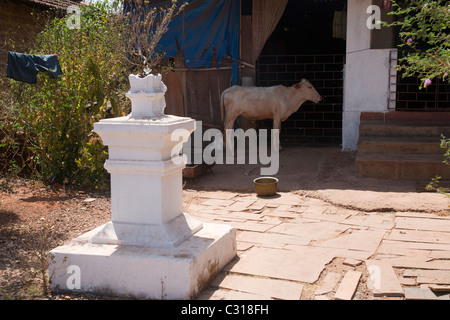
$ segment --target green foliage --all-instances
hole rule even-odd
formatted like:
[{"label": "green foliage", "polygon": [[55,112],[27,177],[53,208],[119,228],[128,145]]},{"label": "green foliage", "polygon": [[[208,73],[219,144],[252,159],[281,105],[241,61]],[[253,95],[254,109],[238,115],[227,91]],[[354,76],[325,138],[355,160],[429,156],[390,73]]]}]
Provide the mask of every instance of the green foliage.
[{"label": "green foliage", "polygon": [[[168,71],[171,67],[164,64],[164,53],[158,50],[158,41],[166,31],[171,18],[181,11],[185,5],[178,6],[176,0],[172,0],[170,7],[156,10],[148,6],[147,1],[131,0],[139,10],[131,14],[126,14],[121,11],[122,1],[101,0],[89,5],[82,5],[79,25],[72,23],[73,15],[65,16],[51,15],[57,17],[48,21],[36,40],[36,47],[28,53],[41,54],[54,54],[58,56],[63,73],[62,77],[54,80],[43,73],[38,73],[38,83],[32,85],[11,80],[8,90],[0,90],[0,116],[2,120],[0,130],[0,169],[3,173],[12,172],[34,177],[46,183],[73,183],[90,187],[107,187],[109,183],[109,175],[103,167],[108,153],[99,136],[93,132],[93,124],[106,117],[124,116],[129,113],[130,105],[124,94],[128,89],[128,75],[134,71],[142,74]],[[10,179],[0,183],[0,191],[7,191]]]},{"label": "green foliage", "polygon": [[121,116],[126,114],[127,108],[124,95],[127,89],[127,64],[124,58],[123,40],[118,32],[120,28],[110,10],[105,6],[81,6],[81,28],[77,29],[69,28],[66,22],[66,17],[55,18],[49,22],[37,39],[37,46],[31,53],[40,54],[57,54],[64,74],[60,79],[52,79],[45,74],[38,74],[38,84],[32,85],[11,80],[11,96],[10,107],[4,116],[11,131],[19,135],[23,145],[28,151],[28,166],[39,179],[45,182],[74,183],[91,186],[108,185],[108,176],[103,167],[107,152],[100,139],[93,131],[93,124],[106,116]]},{"label": "green foliage", "polygon": [[[397,70],[402,71],[402,77],[416,76],[422,81],[421,88],[426,87],[432,83],[432,79],[442,77],[443,81],[447,79],[450,72],[450,3],[445,0],[437,0],[433,1],[425,0],[411,0],[405,2],[393,1],[392,6],[394,10],[390,13],[396,17],[396,21],[390,24],[382,23],[386,26],[399,28],[399,35],[403,43],[399,47],[405,50],[406,55],[398,60],[400,63]],[[425,187],[429,191],[435,191],[450,198],[450,189],[440,186],[441,177],[437,176]],[[443,163],[450,165],[450,140],[442,136],[440,147],[445,150]]]},{"label": "green foliage", "polygon": [[445,0],[438,0],[434,1],[424,0],[411,0],[401,3],[393,1],[393,12],[390,13],[398,19],[391,24],[384,24],[390,26],[396,26],[400,27],[399,35],[403,42],[400,47],[406,50],[406,56],[400,59],[399,69],[403,72],[403,77],[416,76],[423,82],[421,86],[425,87],[431,83],[432,79],[438,77],[447,78],[450,72],[450,4]]},{"label": "green foliage", "polygon": [[450,165],[450,139],[449,139],[442,135],[441,141],[440,143],[440,147],[445,150],[444,154],[444,158],[443,162],[448,165]]},{"label": "green foliage", "polygon": [[[432,178],[432,181],[426,186],[426,190],[429,191],[434,191],[439,193],[445,196],[450,199],[450,190],[449,188],[440,186],[440,184],[442,177],[438,176],[434,177],[436,178]],[[447,165],[450,165],[450,139],[449,139],[442,135],[440,143],[440,147],[445,150],[444,154],[443,155],[444,158],[443,163]]]}]

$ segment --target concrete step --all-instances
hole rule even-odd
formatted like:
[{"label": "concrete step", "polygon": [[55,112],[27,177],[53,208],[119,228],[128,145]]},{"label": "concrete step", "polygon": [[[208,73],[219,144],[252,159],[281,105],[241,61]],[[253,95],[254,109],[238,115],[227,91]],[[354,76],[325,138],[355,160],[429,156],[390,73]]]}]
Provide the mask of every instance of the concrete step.
[{"label": "concrete step", "polygon": [[371,121],[394,122],[412,122],[443,123],[450,123],[450,112],[430,112],[418,111],[414,112],[394,111],[387,112],[362,112],[360,117],[361,121]]},{"label": "concrete step", "polygon": [[440,138],[432,137],[378,137],[380,136],[372,137],[362,136],[358,142],[358,153],[363,154],[405,154],[443,154],[444,150],[440,148]]},{"label": "concrete step", "polygon": [[356,176],[364,178],[390,179],[393,180],[430,180],[437,175],[446,180],[450,180],[450,166],[444,164],[442,155],[438,154],[362,154],[358,153],[356,160]]},{"label": "concrete step", "polygon": [[447,123],[424,123],[402,122],[394,122],[364,121],[360,123],[359,130],[359,136],[362,137],[423,137],[440,139],[442,134],[443,135],[450,138],[450,125]]},{"label": "concrete step", "polygon": [[358,153],[356,161],[356,175],[360,177],[388,179],[419,180],[429,181],[437,175],[448,181],[450,177],[450,166],[442,164],[444,150],[440,148],[440,141],[443,136],[450,138],[450,112],[394,112],[385,113],[375,112],[366,112],[361,114],[359,130]]}]

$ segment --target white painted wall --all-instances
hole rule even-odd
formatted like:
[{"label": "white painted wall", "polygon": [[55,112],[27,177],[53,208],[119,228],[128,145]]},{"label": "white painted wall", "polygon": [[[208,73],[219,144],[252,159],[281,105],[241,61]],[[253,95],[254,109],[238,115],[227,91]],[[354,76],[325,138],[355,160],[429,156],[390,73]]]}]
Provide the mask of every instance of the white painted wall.
[{"label": "white painted wall", "polygon": [[347,33],[346,52],[353,52],[370,48],[370,29],[367,28],[366,21],[369,16],[366,12],[367,8],[372,4],[372,0],[348,0],[347,11]]},{"label": "white painted wall", "polygon": [[347,53],[345,70],[344,91],[343,134],[342,150],[356,150],[359,133],[359,120],[361,112],[388,112],[389,94],[390,54],[391,49],[368,49],[362,51]]},{"label": "white painted wall", "polygon": [[344,76],[344,94],[342,151],[349,151],[356,150],[358,141],[360,116],[361,112],[369,111],[372,112],[387,112],[389,104],[389,78],[391,70],[390,61],[390,53],[392,49],[370,49],[371,37],[371,31],[367,26],[366,22],[370,15],[366,12],[368,7],[372,4],[372,0],[348,0],[346,62]]}]

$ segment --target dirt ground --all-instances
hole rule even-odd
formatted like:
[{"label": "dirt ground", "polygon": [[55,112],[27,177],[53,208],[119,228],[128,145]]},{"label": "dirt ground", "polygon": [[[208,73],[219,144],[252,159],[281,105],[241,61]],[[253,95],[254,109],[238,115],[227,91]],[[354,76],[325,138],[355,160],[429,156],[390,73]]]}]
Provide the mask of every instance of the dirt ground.
[{"label": "dirt ground", "polygon": [[[0,299],[105,299],[105,297],[81,294],[61,295],[43,294],[43,284],[41,270],[46,270],[45,257],[49,250],[110,220],[110,198],[108,192],[82,190],[67,186],[56,185],[46,186],[36,182],[27,180],[17,180],[12,194],[0,193]],[[371,179],[359,179],[355,177],[355,153],[342,153],[338,148],[285,148],[280,155],[280,169],[276,176],[279,180],[278,191],[298,193],[306,197],[318,198],[335,205],[371,212],[402,211],[440,212],[448,209],[448,201],[444,196],[434,193],[417,192],[415,181],[386,181]],[[217,165],[199,177],[185,180],[184,189],[185,204],[194,201],[198,191],[228,191],[254,192],[253,179],[260,175],[259,165]]]}]

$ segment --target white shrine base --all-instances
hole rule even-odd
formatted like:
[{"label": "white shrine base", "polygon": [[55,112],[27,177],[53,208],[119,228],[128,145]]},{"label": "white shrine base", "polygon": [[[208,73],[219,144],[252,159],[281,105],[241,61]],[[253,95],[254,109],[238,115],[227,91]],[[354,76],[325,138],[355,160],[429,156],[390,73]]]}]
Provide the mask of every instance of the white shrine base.
[{"label": "white shrine base", "polygon": [[193,235],[177,246],[172,248],[165,248],[92,243],[92,237],[100,231],[103,225],[77,238],[62,246],[53,249],[50,253],[55,262],[50,265],[49,272],[51,279],[51,290],[58,292],[65,291],[120,295],[142,299],[192,299],[206,287],[222,268],[236,256],[236,234],[235,229],[227,225],[203,223],[203,227]]}]

